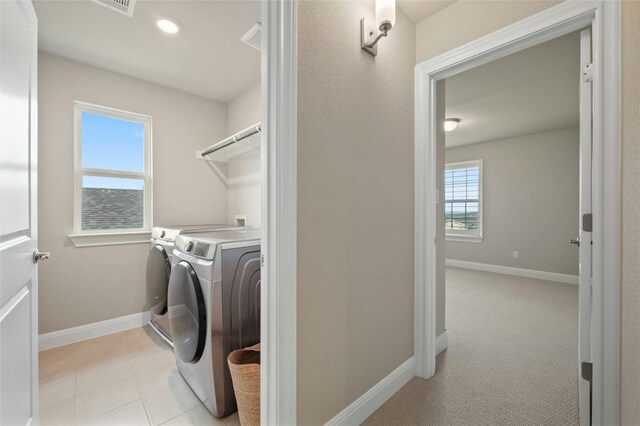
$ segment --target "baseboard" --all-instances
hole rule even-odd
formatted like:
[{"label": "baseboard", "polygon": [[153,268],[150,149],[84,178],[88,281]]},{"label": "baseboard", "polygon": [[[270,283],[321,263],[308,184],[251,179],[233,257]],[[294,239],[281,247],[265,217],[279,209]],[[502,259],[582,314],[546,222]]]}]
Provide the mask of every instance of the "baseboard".
[{"label": "baseboard", "polygon": [[415,358],[411,357],[355,401],[326,423],[325,426],[358,425],[362,423],[378,409],[399,390],[415,376]]},{"label": "baseboard", "polygon": [[85,340],[110,334],[142,326],[148,323],[150,316],[149,312],[134,314],[80,326],[52,332],[39,335],[39,351],[57,347]]},{"label": "baseboard", "polygon": [[577,275],[573,275],[534,270],[518,268],[489,264],[464,261],[452,259],[446,259],[446,265],[449,266],[467,269],[517,276],[542,280],[558,282],[578,285],[579,281],[579,277]]},{"label": "baseboard", "polygon": [[444,332],[437,336],[436,341],[436,355],[438,355],[442,352],[447,349],[448,345],[448,339],[446,329]]}]

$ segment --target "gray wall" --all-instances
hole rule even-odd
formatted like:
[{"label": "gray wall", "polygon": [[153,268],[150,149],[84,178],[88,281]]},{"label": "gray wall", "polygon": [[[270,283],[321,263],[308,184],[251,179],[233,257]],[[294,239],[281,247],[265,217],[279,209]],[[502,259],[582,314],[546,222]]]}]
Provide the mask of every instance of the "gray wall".
[{"label": "gray wall", "polygon": [[[563,130],[504,140],[475,144],[446,150],[446,163],[483,159],[483,239],[481,243],[469,242],[446,241],[446,259],[451,259],[574,275],[578,275],[578,248],[569,244],[569,240],[578,236],[579,202],[579,149],[578,128]],[[513,259],[512,251],[519,251],[519,259]]]},{"label": "gray wall", "polygon": [[414,86],[414,26],[398,8],[397,25],[380,44],[376,59],[360,49],[360,21],[361,17],[374,18],[374,2],[304,1],[298,3],[298,303],[297,403],[298,425],[317,425],[325,423],[413,355],[414,139],[413,114]]},{"label": "gray wall", "polygon": [[[39,332],[44,333],[145,311],[145,268],[148,244],[140,244],[85,248],[74,248],[67,236],[73,232],[74,155],[73,148],[73,101],[78,100],[150,115],[153,119],[154,224],[226,222],[227,216],[226,187],[204,162],[195,159],[195,152],[226,136],[226,106],[220,103],[45,54],[39,54],[39,216],[40,248],[52,252],[52,258],[40,266]],[[192,186],[188,182],[199,182]]]}]

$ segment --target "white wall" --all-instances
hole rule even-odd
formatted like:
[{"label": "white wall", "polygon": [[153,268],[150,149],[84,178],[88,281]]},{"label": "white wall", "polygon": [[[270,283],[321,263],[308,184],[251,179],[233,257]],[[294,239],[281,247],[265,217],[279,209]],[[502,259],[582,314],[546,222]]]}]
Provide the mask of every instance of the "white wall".
[{"label": "white wall", "polygon": [[[446,163],[452,163],[479,159],[483,160],[482,214],[484,239],[480,242],[446,241],[446,257],[451,259],[574,275],[578,275],[578,247],[569,244],[569,240],[578,236],[579,202],[579,141],[578,128],[557,131],[446,149]],[[519,251],[519,259],[513,259],[512,251]]]},{"label": "white wall", "polygon": [[318,425],[325,423],[413,355],[414,139],[413,113],[414,87],[414,26],[398,8],[396,25],[380,43],[377,57],[372,57],[360,49],[360,18],[374,18],[375,6],[371,1],[303,1],[298,3],[298,223],[297,424]]},{"label": "white wall", "polygon": [[[260,156],[257,151],[251,151],[245,154],[232,158],[227,165],[228,187],[228,223],[234,223],[236,215],[246,216],[246,226],[261,227],[261,169]],[[259,80],[243,93],[229,103],[227,107],[227,121],[228,135],[232,135],[261,121],[261,86]],[[252,138],[258,138],[258,134]]]},{"label": "white wall", "polygon": [[[436,314],[436,335],[438,336],[445,332],[446,326],[445,322],[446,316],[446,257],[445,253],[446,247],[445,234],[444,205],[443,200],[445,199],[441,196],[438,204],[438,208],[436,220],[436,281],[436,304],[438,308]],[[444,193],[444,177],[446,146],[446,135],[444,129],[444,122],[446,118],[446,78],[436,82],[436,123],[438,123],[436,129],[436,162],[437,168],[436,173],[437,179],[436,186],[439,190],[440,195]]]},{"label": "white wall", "polygon": [[73,101],[78,100],[150,115],[153,119],[154,225],[166,225],[180,223],[224,223],[227,219],[227,201],[225,184],[201,161],[195,159],[195,152],[226,136],[227,118],[225,105],[210,100],[41,53],[39,57],[39,216],[40,248],[52,252],[52,258],[40,265],[40,334],[144,311],[146,307],[145,286],[145,268],[148,244],[141,244],[86,248],[74,248],[67,236],[73,232],[74,153],[73,148]]},{"label": "white wall", "polygon": [[228,223],[235,223],[235,216],[246,216],[246,226],[257,227],[261,227],[261,166],[259,153],[255,151],[250,151],[245,154],[230,159],[227,168],[228,184],[227,188],[228,218]]},{"label": "white wall", "polygon": [[245,91],[227,104],[227,131],[229,135],[234,134],[251,126],[261,121],[261,82],[257,81],[245,90]]}]

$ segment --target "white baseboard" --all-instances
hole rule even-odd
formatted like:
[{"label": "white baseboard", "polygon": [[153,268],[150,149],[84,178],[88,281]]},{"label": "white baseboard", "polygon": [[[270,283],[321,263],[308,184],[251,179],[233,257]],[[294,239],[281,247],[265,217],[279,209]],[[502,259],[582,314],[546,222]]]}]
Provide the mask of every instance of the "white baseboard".
[{"label": "white baseboard", "polygon": [[511,275],[542,280],[558,282],[578,285],[579,281],[579,277],[577,275],[573,275],[534,270],[510,267],[472,262],[450,259],[446,259],[446,265],[460,268],[476,270],[495,273]]},{"label": "white baseboard", "polygon": [[52,332],[39,335],[39,351],[57,347],[85,340],[110,334],[142,326],[149,322],[150,316],[149,312],[134,314],[80,326]]},{"label": "white baseboard", "polygon": [[363,422],[385,403],[392,396],[415,376],[415,358],[411,357],[396,369],[370,389],[355,401],[326,423],[325,426],[359,425]]},{"label": "white baseboard", "polygon": [[438,355],[442,352],[447,349],[448,345],[448,339],[446,329],[444,332],[437,336],[436,341],[436,355]]}]

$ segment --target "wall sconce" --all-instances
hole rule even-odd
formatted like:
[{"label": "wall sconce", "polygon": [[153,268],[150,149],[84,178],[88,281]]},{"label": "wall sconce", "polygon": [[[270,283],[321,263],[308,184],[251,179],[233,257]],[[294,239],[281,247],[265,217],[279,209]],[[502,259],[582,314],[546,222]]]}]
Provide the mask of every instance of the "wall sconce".
[{"label": "wall sconce", "polygon": [[396,9],[395,0],[376,0],[376,28],[368,28],[365,17],[361,19],[361,49],[375,57],[377,54],[377,43],[382,37],[386,37],[389,30],[395,25],[396,13]]}]

